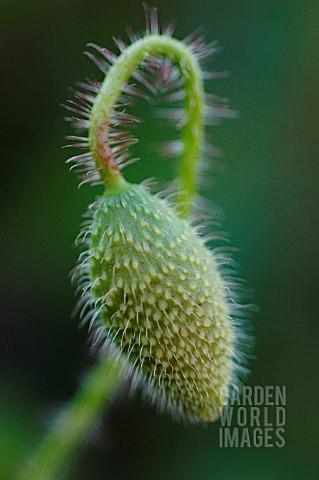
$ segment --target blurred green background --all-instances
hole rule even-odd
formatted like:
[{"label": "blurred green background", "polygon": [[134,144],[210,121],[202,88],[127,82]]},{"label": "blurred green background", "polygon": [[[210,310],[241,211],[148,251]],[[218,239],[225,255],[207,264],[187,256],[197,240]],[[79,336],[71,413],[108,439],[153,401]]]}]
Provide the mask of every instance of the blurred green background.
[{"label": "blurred green background", "polygon": [[[218,39],[224,50],[214,60],[213,69],[231,71],[231,77],[209,83],[208,90],[230,98],[232,107],[240,112],[239,119],[227,121],[213,130],[214,143],[223,150],[223,172],[214,175],[206,195],[223,210],[223,227],[231,234],[232,244],[239,247],[240,274],[254,290],[254,300],[261,310],[253,322],[256,335],[256,356],[249,379],[250,385],[287,385],[287,419],[284,448],[219,448],[218,443],[218,423],[206,427],[184,427],[157,413],[137,396],[130,398],[124,393],[118,398],[71,470],[70,479],[218,480],[223,479],[319,479],[318,423],[318,235],[319,59],[319,1],[240,1],[218,0],[176,1],[157,0],[161,21],[177,20],[176,36],[182,38],[199,26],[204,26],[210,40]],[[74,302],[68,276],[77,256],[73,242],[86,207],[98,191],[87,186],[77,191],[77,178],[68,172],[64,162],[68,155],[60,149],[69,127],[62,120],[64,113],[58,104],[69,96],[67,87],[91,74],[100,77],[94,66],[81,53],[89,40],[114,50],[112,36],[125,36],[125,28],[129,23],[137,31],[145,25],[140,1],[126,0],[1,1],[1,28],[0,32],[2,160],[1,164],[2,296],[0,335],[0,479],[13,480],[15,468],[36,443],[56,409],[72,395],[83,373],[93,361],[86,342],[86,333],[77,328],[77,319],[69,320]],[[141,104],[139,113],[150,119],[137,129],[141,141],[136,150],[143,160],[127,171],[128,178],[135,181],[151,176],[166,179],[173,176],[173,163],[154,161],[149,142],[166,135],[150,117],[148,108]]]}]

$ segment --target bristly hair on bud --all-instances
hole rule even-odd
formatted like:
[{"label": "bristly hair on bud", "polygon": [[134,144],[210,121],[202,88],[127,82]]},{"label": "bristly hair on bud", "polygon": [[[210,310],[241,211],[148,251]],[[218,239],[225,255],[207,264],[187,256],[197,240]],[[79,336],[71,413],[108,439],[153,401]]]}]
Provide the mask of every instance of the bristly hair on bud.
[{"label": "bristly hair on bud", "polygon": [[[119,55],[91,43],[86,54],[105,76],[103,81],[90,80],[77,84],[73,99],[66,102],[65,106],[71,113],[69,119],[78,133],[67,138],[80,152],[68,160],[81,175],[81,184],[104,185],[105,190],[89,208],[78,242],[85,246],[73,275],[77,280],[80,299],[77,307],[82,323],[88,325],[94,344],[124,362],[134,384],[141,386],[144,395],[162,410],[169,411],[174,417],[193,422],[209,422],[218,418],[233,388],[238,390],[246,373],[251,341],[245,321],[245,308],[239,302],[241,283],[233,278],[233,262],[227,248],[208,248],[216,238],[221,239],[220,232],[205,236],[201,231],[208,217],[196,215],[195,202],[199,180],[210,157],[220,153],[210,144],[206,128],[219,122],[221,118],[234,116],[225,99],[204,92],[204,82],[224,75],[206,71],[208,60],[219,50],[216,42],[206,43],[203,33],[196,31],[182,41],[173,38],[174,24],[160,28],[156,9],[146,7],[146,32],[141,35],[129,33],[129,43],[114,38]],[[147,100],[155,94],[170,106],[159,110],[159,116],[174,124],[178,139],[164,143],[160,149],[162,157],[178,157],[178,176],[164,194],[152,194],[145,182],[139,185],[128,183],[122,175],[123,168],[136,160],[130,156],[130,149],[138,140],[132,136],[129,126],[140,120],[128,112],[135,96]]]}]

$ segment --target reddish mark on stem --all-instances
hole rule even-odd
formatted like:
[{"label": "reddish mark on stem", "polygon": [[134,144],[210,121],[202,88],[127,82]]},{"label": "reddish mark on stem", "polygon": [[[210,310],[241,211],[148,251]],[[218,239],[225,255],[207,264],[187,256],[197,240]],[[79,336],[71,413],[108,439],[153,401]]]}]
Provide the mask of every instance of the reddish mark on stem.
[{"label": "reddish mark on stem", "polygon": [[119,170],[118,166],[115,161],[112,149],[108,138],[108,134],[109,130],[107,124],[98,126],[96,129],[97,147],[97,155],[106,169]]}]

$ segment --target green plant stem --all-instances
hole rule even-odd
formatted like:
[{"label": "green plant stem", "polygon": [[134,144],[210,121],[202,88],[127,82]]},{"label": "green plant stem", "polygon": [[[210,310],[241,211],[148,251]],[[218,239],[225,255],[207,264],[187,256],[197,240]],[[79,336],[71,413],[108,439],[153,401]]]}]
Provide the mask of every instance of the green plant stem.
[{"label": "green plant stem", "polygon": [[51,427],[30,460],[24,467],[20,473],[19,480],[52,480],[57,479],[69,461],[88,437],[88,433],[92,428],[105,407],[106,403],[110,401],[122,380],[122,366],[119,360],[116,364],[114,361],[102,358],[92,369],[84,380],[78,391],[66,407],[59,413]]},{"label": "green plant stem", "polygon": [[[117,168],[113,165],[106,166],[98,155],[99,130],[107,126],[123,89],[134,72],[149,55],[161,55],[173,57],[180,70],[184,83],[183,88],[185,92],[184,107],[185,122],[182,132],[183,149],[180,159],[177,179],[179,192],[178,201],[178,213],[182,216],[187,216],[191,208],[191,202],[197,188],[197,172],[203,135],[203,125],[202,121],[204,102],[203,82],[201,69],[195,56],[189,47],[178,40],[166,36],[148,35],[134,43],[125,49],[109,70],[94,103],[90,118],[89,139],[91,151],[107,191],[113,194],[119,193],[127,188],[127,183]],[[56,480],[67,463],[78,450],[108,401],[112,398],[121,380],[121,364],[102,359],[93,368],[74,397],[56,418],[52,426],[30,460],[21,473],[20,480]]]},{"label": "green plant stem", "polygon": [[90,147],[107,190],[111,184],[110,179],[114,178],[117,183],[120,174],[104,167],[97,153],[98,135],[99,129],[109,123],[122,90],[138,66],[142,64],[148,55],[162,55],[172,57],[180,68],[181,75],[184,80],[183,88],[185,92],[184,105],[185,124],[182,131],[183,150],[180,159],[177,178],[179,194],[177,200],[179,204],[179,215],[187,216],[191,208],[191,202],[197,187],[197,172],[200,156],[200,151],[203,135],[203,125],[202,121],[204,102],[204,88],[201,68],[196,57],[188,46],[182,42],[171,37],[158,35],[148,35],[126,48],[108,71],[93,106],[89,131]]}]

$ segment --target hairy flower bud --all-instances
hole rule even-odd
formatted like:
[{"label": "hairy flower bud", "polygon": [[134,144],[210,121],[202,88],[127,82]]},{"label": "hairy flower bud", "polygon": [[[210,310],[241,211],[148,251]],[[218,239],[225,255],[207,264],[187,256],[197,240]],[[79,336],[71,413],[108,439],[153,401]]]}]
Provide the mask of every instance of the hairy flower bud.
[{"label": "hairy flower bud", "polygon": [[[241,386],[237,374],[246,372],[241,364],[246,346],[234,323],[239,307],[213,251],[209,250],[205,241],[192,226],[190,219],[194,213],[193,207],[203,160],[216,151],[210,144],[204,128],[213,124],[222,116],[233,116],[224,100],[205,93],[205,78],[214,78],[201,68],[216,50],[215,43],[205,44],[201,35],[187,37],[183,42],[172,37],[172,28],[159,30],[156,10],[146,8],[147,26],[145,34],[140,37],[133,36],[130,46],[118,40],[119,56],[90,43],[87,54],[105,74],[104,81],[81,84],[67,107],[77,117],[70,117],[77,128],[87,130],[87,135],[69,137],[82,152],[70,159],[80,171],[84,183],[103,184],[105,191],[91,207],[92,222],[82,234],[88,246],[81,256],[78,268],[82,297],[80,301],[81,317],[95,333],[95,342],[102,340],[120,356],[152,402],[171,412],[174,416],[192,421],[212,421],[218,417],[232,387]],[[175,195],[176,207],[172,207],[166,200],[153,195],[142,185],[129,185],[122,175],[123,168],[133,161],[131,148],[137,141],[126,127],[139,120],[127,110],[134,96],[146,99],[149,93],[164,93],[164,101],[169,105],[160,112],[179,132],[177,139],[164,143],[163,157],[178,156],[177,176],[170,191]]]},{"label": "hairy flower bud", "polygon": [[212,421],[219,416],[233,373],[234,337],[223,283],[212,252],[206,247],[203,239],[193,230],[188,221],[178,217],[166,201],[155,197],[142,186],[133,185],[126,191],[118,195],[100,197],[96,203],[91,232],[88,266],[92,287],[91,291],[106,335],[108,331],[111,340],[141,375],[144,387],[152,399],[178,416],[183,416],[193,420]]}]

